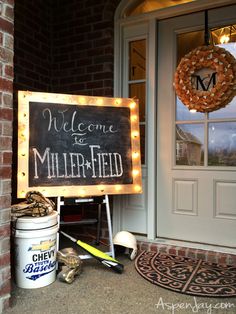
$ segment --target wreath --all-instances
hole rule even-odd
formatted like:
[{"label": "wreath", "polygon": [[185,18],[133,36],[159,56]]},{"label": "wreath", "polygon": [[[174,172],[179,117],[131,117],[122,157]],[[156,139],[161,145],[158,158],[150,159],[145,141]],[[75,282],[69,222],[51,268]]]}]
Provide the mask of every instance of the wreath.
[{"label": "wreath", "polygon": [[[209,112],[217,110],[224,107],[232,100],[235,95],[236,87],[236,61],[233,55],[223,48],[216,46],[201,46],[191,51],[182,58],[176,70],[174,78],[174,86],[178,97],[189,110],[195,110],[199,112]],[[193,83],[193,78],[201,69],[210,69],[216,74],[216,81],[211,88],[201,90],[196,88]]]}]

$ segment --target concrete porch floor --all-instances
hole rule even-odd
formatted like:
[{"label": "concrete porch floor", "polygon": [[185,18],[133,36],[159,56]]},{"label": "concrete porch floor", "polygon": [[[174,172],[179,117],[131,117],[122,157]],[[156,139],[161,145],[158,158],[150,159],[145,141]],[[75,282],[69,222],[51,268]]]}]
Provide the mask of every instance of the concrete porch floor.
[{"label": "concrete porch floor", "polygon": [[[30,290],[18,288],[14,285],[13,288],[11,302],[11,307],[4,312],[6,314],[91,314],[103,313],[108,314],[139,314],[144,313],[148,314],[157,313],[209,313],[232,314],[236,314],[236,298],[214,298],[194,297],[173,292],[154,285],[142,278],[135,269],[134,262],[130,261],[127,256],[117,256],[117,259],[125,265],[123,274],[118,274],[110,270],[94,259],[87,260],[83,261],[83,270],[80,276],[71,284],[64,283],[57,280],[49,286]],[[175,310],[171,310],[171,306],[175,307]]]}]

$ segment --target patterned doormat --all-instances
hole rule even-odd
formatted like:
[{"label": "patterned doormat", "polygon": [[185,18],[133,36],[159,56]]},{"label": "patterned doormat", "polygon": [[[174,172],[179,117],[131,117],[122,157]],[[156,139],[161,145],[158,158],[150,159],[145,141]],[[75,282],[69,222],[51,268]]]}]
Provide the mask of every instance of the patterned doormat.
[{"label": "patterned doormat", "polygon": [[152,283],[162,287],[173,291],[196,296],[217,297],[236,297],[236,266],[223,266],[200,260],[194,260],[189,258],[161,253],[143,251],[136,259],[135,266],[139,274]]}]

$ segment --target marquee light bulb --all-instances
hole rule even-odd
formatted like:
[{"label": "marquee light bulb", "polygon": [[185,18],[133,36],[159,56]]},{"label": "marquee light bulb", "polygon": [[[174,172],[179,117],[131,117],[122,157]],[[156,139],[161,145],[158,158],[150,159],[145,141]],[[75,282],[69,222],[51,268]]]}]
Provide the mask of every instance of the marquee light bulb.
[{"label": "marquee light bulb", "polygon": [[103,105],[103,99],[101,98],[100,97],[97,101],[97,105]]},{"label": "marquee light bulb", "polygon": [[139,185],[135,185],[134,188],[135,191],[137,192],[141,191],[141,186]]},{"label": "marquee light bulb", "polygon": [[136,104],[134,101],[130,103],[130,108],[133,109],[135,108]]},{"label": "marquee light bulb", "polygon": [[85,190],[81,189],[80,189],[78,194],[81,196],[84,196],[85,194]]},{"label": "marquee light bulb", "polygon": [[133,138],[137,138],[139,136],[139,132],[137,131],[133,131],[132,134]]},{"label": "marquee light bulb", "polygon": [[138,152],[134,152],[132,155],[134,159],[138,158],[139,157],[139,153]]},{"label": "marquee light bulb", "polygon": [[137,121],[137,115],[132,115],[131,118],[131,120],[134,121],[132,122]]},{"label": "marquee light bulb", "polygon": [[84,97],[80,97],[79,99],[79,103],[83,104],[81,105],[85,104],[86,101]]},{"label": "marquee light bulb", "polygon": [[120,191],[122,188],[120,185],[116,185],[115,188],[116,191]]},{"label": "marquee light bulb", "polygon": [[135,169],[132,171],[134,177],[138,175],[139,174],[139,170]]},{"label": "marquee light bulb", "polygon": [[115,103],[116,105],[120,105],[122,101],[121,99],[117,98],[115,101]]}]

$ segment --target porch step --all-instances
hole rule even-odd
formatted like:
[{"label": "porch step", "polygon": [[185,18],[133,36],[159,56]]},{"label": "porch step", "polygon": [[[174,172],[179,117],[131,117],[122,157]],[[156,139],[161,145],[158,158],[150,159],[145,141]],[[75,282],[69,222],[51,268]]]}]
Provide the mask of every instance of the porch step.
[{"label": "porch step", "polygon": [[137,242],[138,246],[138,250],[141,251],[145,250],[148,251],[152,251],[160,253],[164,253],[191,258],[197,260],[201,259],[205,261],[210,262],[216,263],[222,265],[229,265],[236,266],[236,254],[218,252],[209,250],[205,250],[193,248],[177,246],[169,245],[160,243],[156,243],[138,240]]}]

